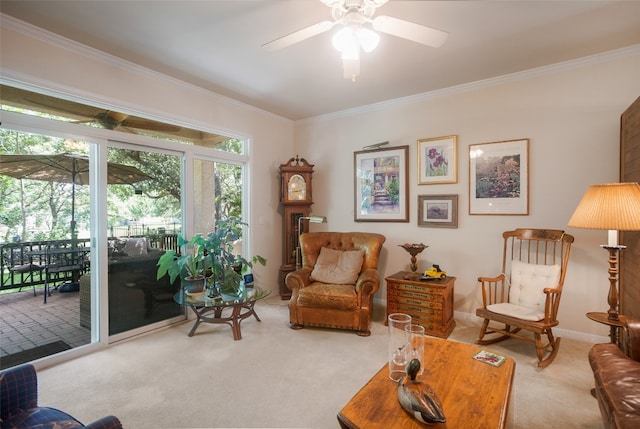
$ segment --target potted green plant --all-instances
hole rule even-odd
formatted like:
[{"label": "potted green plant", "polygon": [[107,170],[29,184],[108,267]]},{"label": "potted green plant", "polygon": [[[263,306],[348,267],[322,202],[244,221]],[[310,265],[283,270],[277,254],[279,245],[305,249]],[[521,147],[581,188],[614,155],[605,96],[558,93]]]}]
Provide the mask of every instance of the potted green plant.
[{"label": "potted green plant", "polygon": [[179,254],[174,250],[167,250],[159,259],[157,265],[157,280],[168,274],[172,284],[179,275],[185,286],[186,293],[197,293],[203,291],[205,284],[205,272],[210,266],[210,259],[206,256],[205,238],[200,234],[196,234],[188,241],[180,235],[178,238],[178,246],[182,248],[182,252]]},{"label": "potted green plant", "polygon": [[224,300],[231,300],[239,298],[242,292],[241,288],[244,274],[257,263],[262,265],[266,265],[267,260],[261,256],[256,255],[248,259],[246,259],[234,251],[234,245],[242,235],[242,227],[247,224],[235,217],[231,217],[226,219],[217,221],[215,231],[208,234],[205,240],[205,245],[207,253],[211,255],[211,281],[218,289]]}]

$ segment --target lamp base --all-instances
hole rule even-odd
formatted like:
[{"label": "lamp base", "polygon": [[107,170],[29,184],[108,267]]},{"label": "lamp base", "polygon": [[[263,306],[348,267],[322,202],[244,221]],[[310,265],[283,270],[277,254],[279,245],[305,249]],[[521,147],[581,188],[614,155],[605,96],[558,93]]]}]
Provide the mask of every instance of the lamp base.
[{"label": "lamp base", "polygon": [[618,285],[618,276],[619,272],[618,267],[618,256],[620,251],[625,249],[627,247],[623,245],[610,246],[608,245],[602,245],[600,246],[609,252],[609,256],[608,261],[609,265],[609,269],[608,269],[610,285],[608,297],[609,308],[608,312],[608,319],[612,321],[619,321]]}]

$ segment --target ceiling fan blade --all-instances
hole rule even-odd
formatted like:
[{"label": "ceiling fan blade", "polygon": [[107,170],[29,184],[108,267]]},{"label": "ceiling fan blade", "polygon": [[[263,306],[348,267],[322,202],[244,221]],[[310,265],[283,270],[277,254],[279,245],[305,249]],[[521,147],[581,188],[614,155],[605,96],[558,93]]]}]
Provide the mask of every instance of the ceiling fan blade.
[{"label": "ceiling fan blade", "polygon": [[104,113],[105,119],[111,119],[108,121],[103,121],[103,125],[110,125],[112,129],[122,130],[126,128],[126,132],[135,133],[132,128],[155,131],[174,132],[179,131],[181,128],[177,126],[158,122],[133,116],[115,111],[108,111]]},{"label": "ceiling fan blade", "polygon": [[115,111],[110,110],[104,113],[106,114],[104,115],[112,119],[117,123],[121,123],[126,120],[129,116],[129,115]]},{"label": "ceiling fan blade", "polygon": [[138,132],[136,129],[128,127],[122,125],[118,125],[114,130],[121,132],[124,132],[132,134],[138,134]]},{"label": "ceiling fan blade", "polygon": [[169,124],[162,123],[154,121],[136,118],[128,118],[123,121],[118,125],[128,128],[135,128],[145,130],[164,132],[176,132],[181,130],[181,127]]},{"label": "ceiling fan blade", "polygon": [[267,43],[263,44],[262,47],[270,51],[278,50],[292,45],[327,31],[331,29],[336,23],[331,21],[326,20],[313,25],[279,38]]},{"label": "ceiling fan blade", "polygon": [[[95,115],[88,111],[80,111],[83,106],[77,103],[64,100],[56,100],[55,104],[48,103],[44,103],[26,98],[24,99],[30,106],[38,106],[42,107],[46,109],[45,113],[50,113],[55,114],[66,113],[75,116],[89,117],[93,117]],[[73,109],[62,106],[73,106]],[[92,122],[90,121],[82,121],[85,122]]]},{"label": "ceiling fan blade", "polygon": [[379,16],[373,19],[373,28],[379,31],[429,46],[434,47],[440,47],[447,40],[448,33],[443,31],[388,16]]}]

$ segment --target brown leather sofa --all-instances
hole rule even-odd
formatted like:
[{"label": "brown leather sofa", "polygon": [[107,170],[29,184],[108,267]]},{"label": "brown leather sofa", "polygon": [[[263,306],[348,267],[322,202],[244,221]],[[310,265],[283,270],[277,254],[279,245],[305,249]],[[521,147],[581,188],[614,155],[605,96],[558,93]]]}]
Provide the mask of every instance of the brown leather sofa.
[{"label": "brown leather sofa", "polygon": [[623,338],[623,350],[611,343],[594,345],[589,353],[589,361],[594,373],[595,383],[595,391],[605,428],[631,429],[640,428],[640,320],[627,319],[625,322]]},{"label": "brown leather sofa", "polygon": [[[302,257],[302,268],[287,275],[286,284],[292,293],[289,303],[290,317],[290,328],[299,329],[305,326],[312,326],[356,330],[359,336],[369,336],[374,294],[379,289],[380,277],[377,269],[380,252],[385,239],[382,234],[355,232],[319,232],[302,234],[300,238]],[[354,272],[355,282],[342,281],[336,284],[319,280],[319,276],[314,277],[316,265],[323,248],[339,251],[360,251],[362,255],[362,264],[359,268],[359,272]]]}]

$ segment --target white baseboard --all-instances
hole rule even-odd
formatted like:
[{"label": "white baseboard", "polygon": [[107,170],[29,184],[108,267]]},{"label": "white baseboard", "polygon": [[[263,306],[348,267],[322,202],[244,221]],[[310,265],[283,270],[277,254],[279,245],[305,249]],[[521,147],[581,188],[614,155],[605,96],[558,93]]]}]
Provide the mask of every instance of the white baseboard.
[{"label": "white baseboard", "polygon": [[[606,343],[610,342],[609,337],[605,336],[591,334],[559,328],[554,328],[554,333],[556,337],[562,337],[578,341],[590,343]],[[454,318],[461,321],[465,321],[472,324],[480,325],[480,318],[473,313],[454,311]],[[386,300],[379,299],[375,299],[374,302],[382,306],[386,307]]]},{"label": "white baseboard", "polygon": [[[606,343],[610,342],[609,337],[597,335],[576,331],[559,328],[554,328],[554,333],[556,337],[562,337],[589,343]],[[468,321],[469,323],[480,324],[480,318],[474,314],[464,312],[454,311],[454,318]]]},{"label": "white baseboard", "polygon": [[[607,343],[610,341],[609,337],[598,335],[588,334],[585,332],[573,331],[568,329],[554,328],[553,330],[555,337],[569,338],[573,340],[580,341],[587,343]],[[467,313],[460,311],[454,311],[452,316],[459,320],[465,320],[472,323],[480,324],[480,318],[472,313]]]}]

